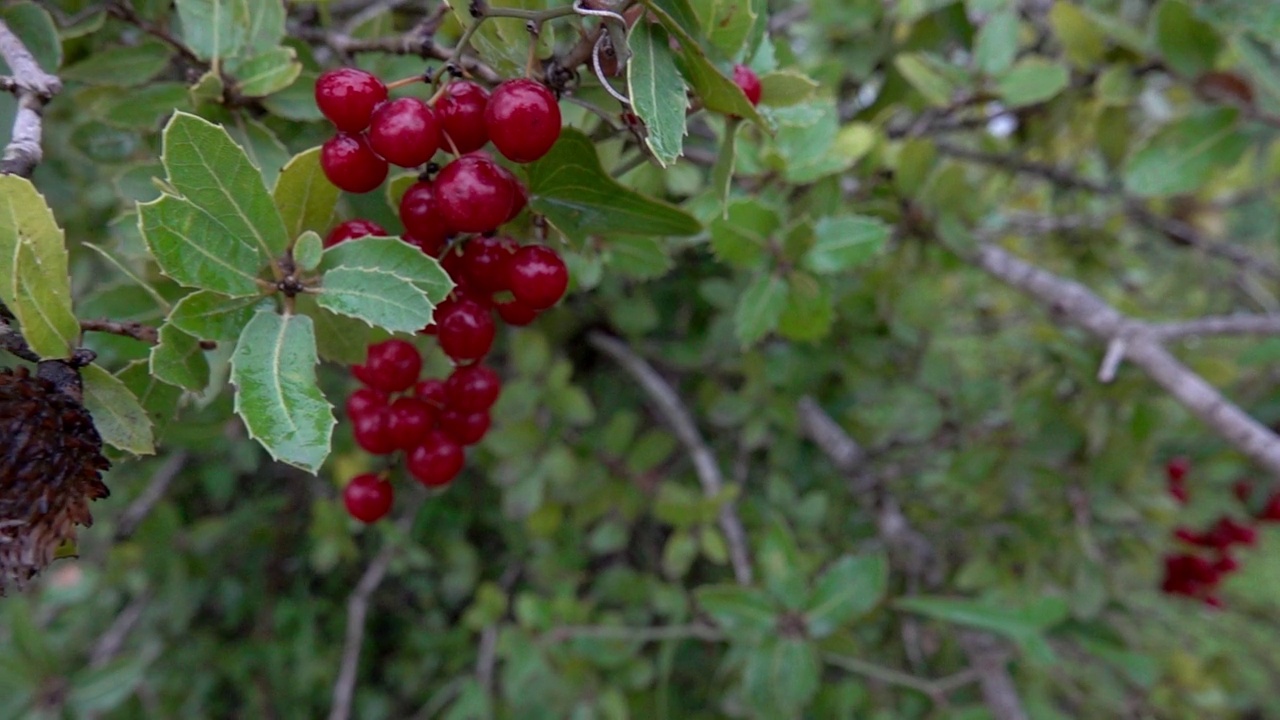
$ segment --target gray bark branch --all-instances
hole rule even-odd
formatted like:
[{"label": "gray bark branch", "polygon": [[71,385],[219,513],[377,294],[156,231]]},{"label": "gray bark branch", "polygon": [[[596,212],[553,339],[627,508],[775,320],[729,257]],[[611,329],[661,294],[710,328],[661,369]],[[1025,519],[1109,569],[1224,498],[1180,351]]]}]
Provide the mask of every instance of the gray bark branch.
[{"label": "gray bark branch", "polygon": [[18,104],[10,140],[0,159],[0,174],[14,174],[28,178],[43,158],[42,143],[42,116],[44,107],[62,88],[60,78],[47,73],[41,68],[21,40],[12,32],[4,21],[0,19],[0,55],[9,67],[12,76],[3,79],[2,87],[15,95]]}]

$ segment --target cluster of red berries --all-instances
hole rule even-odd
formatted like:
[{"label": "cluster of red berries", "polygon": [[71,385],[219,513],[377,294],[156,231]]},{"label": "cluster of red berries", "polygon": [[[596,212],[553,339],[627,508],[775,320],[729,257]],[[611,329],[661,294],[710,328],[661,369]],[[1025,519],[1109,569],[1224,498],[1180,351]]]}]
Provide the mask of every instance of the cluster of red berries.
[{"label": "cluster of red berries", "polygon": [[[490,410],[502,390],[500,377],[491,368],[478,364],[458,366],[446,379],[420,378],[423,359],[415,346],[403,340],[393,339],[369,346],[365,363],[352,367],[352,374],[362,385],[348,397],[345,407],[357,445],[371,454],[387,456],[402,452],[407,472],[427,488],[447,486],[463,468],[466,446],[477,444],[490,429]],[[370,473],[355,477],[343,490],[344,505],[352,516],[367,523],[383,518],[391,508],[394,493],[387,476]]]},{"label": "cluster of red berries", "polygon": [[[1223,579],[1240,569],[1240,563],[1231,553],[1232,548],[1239,546],[1252,547],[1258,543],[1258,531],[1254,526],[1227,516],[1221,516],[1206,529],[1199,531],[1184,527],[1175,528],[1173,536],[1186,549],[1164,557],[1164,576],[1160,589],[1167,594],[1196,598],[1211,607],[1220,608],[1224,605],[1216,592]],[[1186,457],[1176,457],[1167,462],[1165,469],[1168,491],[1180,504],[1186,504],[1190,496],[1185,481],[1192,465]],[[1280,493],[1275,493],[1268,498],[1253,518],[1260,522],[1280,522]],[[1254,489],[1251,483],[1241,480],[1233,485],[1233,493],[1239,502],[1249,507],[1253,499]]]}]

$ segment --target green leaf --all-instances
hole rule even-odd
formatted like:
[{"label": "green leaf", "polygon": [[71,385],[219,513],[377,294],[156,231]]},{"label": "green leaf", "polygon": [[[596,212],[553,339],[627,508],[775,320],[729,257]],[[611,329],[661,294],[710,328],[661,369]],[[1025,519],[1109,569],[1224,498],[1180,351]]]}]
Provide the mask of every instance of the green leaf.
[{"label": "green leaf", "polygon": [[660,26],[645,22],[636,22],[627,41],[632,54],[627,73],[632,109],[645,124],[647,132],[645,141],[657,161],[664,167],[674,162],[682,154],[686,123],[687,102],[685,85],[676,65],[667,34]]},{"label": "green leaf", "polygon": [[1071,62],[1081,68],[1088,68],[1103,61],[1107,48],[1105,35],[1089,16],[1078,7],[1069,3],[1055,3],[1050,10],[1048,17],[1049,23]]},{"label": "green leaf", "polygon": [[394,332],[414,333],[430,324],[434,306],[413,282],[394,273],[383,270],[367,268],[337,267],[324,274],[318,300],[320,306],[333,312],[362,320],[372,325]]},{"label": "green leaf", "polygon": [[750,0],[711,0],[696,3],[692,8],[698,15],[703,34],[718,53],[726,58],[737,59],[742,55],[745,44],[751,36],[760,16],[758,10]]},{"label": "green leaf", "polygon": [[248,38],[250,22],[246,3],[251,0],[174,0],[182,29],[182,41],[203,60],[211,60],[235,55],[245,44]]},{"label": "green leaf", "polygon": [[734,266],[744,268],[755,268],[760,266],[768,255],[772,237],[781,227],[781,219],[774,210],[754,200],[736,200],[728,206],[725,217],[711,222],[711,248],[718,258]]},{"label": "green leaf", "polygon": [[772,107],[783,107],[796,105],[810,100],[816,93],[820,86],[816,81],[801,73],[790,71],[775,71],[760,76],[761,88],[760,104]]},{"label": "green leaf", "polygon": [[283,219],[287,237],[296,238],[308,230],[320,233],[327,233],[339,196],[340,190],[326,179],[320,164],[321,147],[316,147],[295,156],[285,165],[276,182],[272,198]]},{"label": "green leaf", "polygon": [[887,590],[888,580],[888,563],[882,554],[866,556],[844,555],[818,577],[815,583],[805,616],[806,623],[810,636],[820,638],[830,635],[851,620],[870,611],[882,600]]},{"label": "green leaf", "polygon": [[1005,72],[1015,60],[1019,45],[1018,41],[1019,23],[1017,12],[1011,8],[994,13],[985,20],[975,39],[974,52],[974,61],[979,70],[989,75],[997,76]]},{"label": "green leaf", "polygon": [[84,391],[84,406],[90,413],[103,442],[126,452],[136,455],[154,455],[154,440],[151,420],[136,398],[123,381],[96,364],[91,364],[81,369]]},{"label": "green leaf", "polygon": [[784,279],[771,272],[767,272],[760,275],[749,285],[738,302],[734,317],[736,334],[740,343],[744,346],[751,346],[776,328],[786,303],[787,288]]},{"label": "green leaf", "polygon": [[1149,142],[1130,158],[1123,171],[1124,186],[1130,192],[1145,196],[1166,196],[1191,192],[1203,186],[1212,179],[1215,170],[1230,166],[1239,160],[1248,145],[1248,139],[1238,128],[1238,111],[1231,108],[1214,108],[1183,119],[1165,128],[1151,138]]},{"label": "green leaf", "polygon": [[71,680],[67,699],[70,706],[75,709],[79,716],[89,716],[110,711],[128,700],[146,677],[147,670],[152,661],[144,652],[114,660],[100,667],[84,669],[74,674]]},{"label": "green leaf", "polygon": [[533,211],[544,214],[561,231],[571,238],[582,240],[590,235],[616,233],[646,235],[684,236],[697,234],[702,228],[697,220],[678,208],[641,195],[618,184],[602,168],[593,142],[577,129],[566,128],[547,156],[524,167]]},{"label": "green leaf", "polygon": [[694,594],[698,604],[727,635],[751,641],[757,641],[776,631],[779,610],[762,590],[730,585],[708,585],[697,589]]},{"label": "green leaf", "polygon": [[364,322],[332,313],[317,306],[315,295],[306,294],[296,297],[298,311],[314,319],[317,348],[320,358],[346,365],[361,363],[366,359],[367,347],[373,340],[373,330]]},{"label": "green leaf", "polygon": [[325,273],[337,268],[362,269],[391,272],[419,287],[433,305],[442,302],[453,289],[454,283],[435,259],[428,256],[416,247],[396,238],[363,237],[342,242],[326,250],[320,267]]},{"label": "green leaf", "polygon": [[244,8],[243,13],[247,20],[245,32],[245,48],[255,53],[265,52],[278,45],[285,36],[285,20],[286,16],[284,0],[237,0]]},{"label": "green leaf", "polygon": [[788,278],[787,301],[786,306],[779,320],[778,331],[781,336],[790,340],[801,341],[814,341],[822,339],[829,334],[835,315],[834,302],[829,288],[820,280],[806,273],[792,272]]},{"label": "green leaf", "polygon": [[258,440],[273,458],[313,473],[317,471],[328,455],[335,421],[331,406],[319,390],[315,376],[316,346],[313,322],[309,317],[299,315],[283,316],[268,309],[257,313],[241,334],[231,360],[231,380],[236,386],[235,411],[244,421],[250,436]]},{"label": "green leaf", "polygon": [[170,322],[160,327],[158,344],[152,348],[150,355],[150,365],[152,373],[163,382],[195,392],[203,391],[209,384],[209,364],[200,345],[199,339],[180,330]]},{"label": "green leaf", "polygon": [[168,319],[173,326],[197,338],[218,341],[233,341],[239,338],[244,328],[259,310],[274,307],[274,300],[253,295],[246,297],[233,298],[215,292],[199,291],[185,297],[175,305]]},{"label": "green leaf", "polygon": [[204,289],[235,297],[256,295],[260,292],[255,278],[265,266],[266,259],[258,248],[231,232],[221,220],[186,199],[166,195],[153,202],[138,205],[141,230],[161,270],[182,285]]},{"label": "green leaf", "polygon": [[729,118],[726,124],[724,135],[715,164],[712,169],[712,176],[711,183],[716,198],[722,207],[722,217],[726,217],[729,210],[728,203],[731,194],[736,165],[737,140],[738,130],[741,126],[741,118]]},{"label": "green leaf", "polygon": [[110,48],[95,53],[83,60],[65,68],[59,73],[64,81],[73,81],[91,84],[124,87],[131,87],[145,84],[165,69],[171,60],[172,48],[158,40],[147,38],[136,45]]},{"label": "green leaf", "polygon": [[625,276],[643,279],[650,279],[663,276],[673,268],[675,263],[665,245],[658,238],[619,236],[608,239],[606,246],[609,266],[613,271]]},{"label": "green leaf", "polygon": [[46,201],[31,182],[16,175],[0,175],[0,298],[15,316],[29,346],[41,358],[66,358],[80,338],[80,328],[72,307],[65,237]]},{"label": "green leaf", "polygon": [[1165,61],[1174,71],[1190,79],[1214,68],[1216,58],[1222,47],[1222,42],[1213,26],[1196,18],[1191,6],[1181,0],[1162,0],[1152,15],[1153,33],[1156,47],[1163,56]]},{"label": "green leaf", "polygon": [[149,359],[135,361],[129,364],[116,375],[122,381],[144,409],[154,425],[159,425],[163,430],[176,416],[179,403],[184,392],[179,388],[159,380],[151,373]]},{"label": "green leaf", "polygon": [[801,610],[808,595],[807,576],[800,550],[791,528],[779,517],[775,516],[768,523],[766,528],[755,542],[757,559],[764,585],[772,597],[789,610]]},{"label": "green leaf", "polygon": [[309,230],[298,237],[294,250],[294,260],[299,269],[308,272],[315,270],[323,259],[323,241],[316,232]]},{"label": "green leaf", "polygon": [[814,226],[815,242],[801,261],[807,269],[820,274],[833,274],[847,271],[868,261],[882,250],[889,236],[889,227],[876,218],[854,215],[823,217]]},{"label": "green leaf", "polygon": [[998,82],[998,90],[1005,103],[1013,107],[1027,106],[1042,103],[1051,99],[1067,87],[1070,77],[1069,69],[1060,63],[1036,56],[1020,59]]},{"label": "green leaf", "polygon": [[260,171],[251,163],[244,150],[233,141],[225,129],[193,115],[178,112],[165,127],[162,160],[168,172],[169,182],[179,193],[217,219],[222,226],[240,242],[251,244],[268,260],[280,256],[290,243],[284,225],[264,184]]},{"label": "green leaf", "polygon": [[154,82],[144,87],[132,89],[122,94],[106,108],[102,118],[111,125],[127,129],[152,131],[160,120],[178,109],[190,108],[190,99],[187,85],[175,82]]},{"label": "green leaf", "polygon": [[957,624],[980,628],[1006,636],[1015,642],[1038,662],[1053,663],[1054,653],[1043,636],[1049,629],[1067,619],[1070,605],[1063,598],[1051,597],[1042,598],[1023,608],[998,607],[970,600],[940,597],[917,596],[896,600],[893,605],[899,609]]},{"label": "green leaf", "polygon": [[896,68],[903,76],[929,103],[939,107],[948,105],[957,90],[949,78],[934,67],[934,62],[920,53],[904,53],[896,56],[893,61]]},{"label": "green leaf", "polygon": [[277,182],[280,170],[285,166],[291,157],[290,152],[276,136],[273,131],[260,121],[252,118],[241,112],[226,113],[227,121],[225,128],[230,136],[242,147],[255,167],[261,171],[263,182],[268,186],[272,186]]},{"label": "green leaf", "polygon": [[241,95],[248,97],[261,97],[273,94],[290,86],[301,74],[302,66],[296,58],[296,51],[290,47],[275,47],[261,54],[253,56],[234,66],[231,71],[236,80],[236,87]]},{"label": "green leaf", "polygon": [[748,653],[742,672],[742,684],[753,706],[762,710],[760,717],[800,717],[804,708],[812,699],[819,687],[822,669],[821,661],[815,646],[803,638],[781,636],[767,639],[763,644]]}]

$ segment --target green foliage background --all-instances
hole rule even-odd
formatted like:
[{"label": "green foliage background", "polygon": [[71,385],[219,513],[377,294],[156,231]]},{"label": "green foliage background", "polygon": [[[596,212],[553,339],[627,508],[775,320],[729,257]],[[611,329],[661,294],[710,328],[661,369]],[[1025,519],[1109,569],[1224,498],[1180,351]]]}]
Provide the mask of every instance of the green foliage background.
[{"label": "green foliage background", "polygon": [[[1224,612],[1160,595],[1157,584],[1172,529],[1238,511],[1229,486],[1254,471],[1225,443],[1128,364],[1109,385],[1096,380],[1105,348],[964,260],[967,238],[982,237],[1092,289],[1119,309],[1142,319],[1169,320],[1276,309],[1280,9],[1268,2],[927,0],[803,2],[645,0],[664,25],[643,28],[630,88],[658,162],[636,164],[637,139],[566,103],[567,139],[525,178],[568,249],[574,284],[570,299],[531,327],[503,332],[493,360],[507,381],[491,432],[452,489],[417,505],[402,478],[397,523],[360,528],[340,508],[340,484],[374,466],[340,421],[318,477],[273,460],[234,417],[235,343],[254,306],[207,352],[179,317],[157,351],[127,338],[91,333],[85,341],[153,417],[158,456],[120,457],[75,561],[59,561],[32,590],[0,600],[0,717],[319,717],[328,713],[346,632],[348,597],[381,549],[396,548],[370,606],[352,714],[360,718],[991,718],[978,685],[967,681],[930,696],[930,680],[965,673],[961,628],[979,627],[1008,642],[1010,671],[1029,717],[1279,718],[1280,530],[1267,530],[1224,589]],[[317,73],[337,63],[334,37],[370,44],[406,32],[435,5],[417,0],[349,24],[351,3],[220,0],[133,0],[130,15],[87,0],[2,3],[0,14],[67,88],[45,111],[45,159],[32,178],[67,237],[76,316],[160,324],[190,291],[160,273],[136,214],[179,183],[161,162],[162,130],[176,110],[224,127],[283,208],[329,131],[310,98]],[[587,340],[600,329],[620,336],[676,386],[731,483],[721,495],[705,496],[688,455],[637,384]],[[1179,357],[1264,423],[1280,422],[1273,369],[1280,341],[1252,338],[1189,342]],[[870,498],[803,434],[798,407],[809,396],[865,447],[878,490]],[[875,519],[887,495],[937,552],[930,567],[910,567],[888,553]],[[479,57],[505,76],[523,69],[527,39],[521,20],[493,19],[475,37]],[[357,361],[372,330],[307,307],[323,359]],[[717,514],[732,504],[744,523],[755,579],[737,586]],[[1165,495],[1161,463],[1176,453],[1193,456],[1192,504],[1181,508]],[[766,95],[756,118],[722,74],[739,60],[763,75]],[[396,225],[391,195],[342,196],[338,214]],[[354,62],[389,79],[422,72],[421,57],[361,51]],[[352,387],[341,362],[318,365],[319,388],[333,401]],[[283,213],[290,241],[331,221],[296,207]],[[156,477],[173,477],[167,493],[138,524],[129,514]],[[689,87],[708,110],[686,119],[662,99]],[[572,20],[546,26],[543,54],[575,42]],[[579,97],[616,109],[587,71]],[[602,173],[616,171],[631,194],[599,192]],[[1212,71],[1247,82],[1250,98],[1230,91]],[[462,29],[451,15],[436,40],[452,44]],[[0,128],[10,127],[14,101],[0,95]],[[638,73],[650,73],[655,95],[636,94]],[[577,167],[567,184],[544,170]],[[427,365],[442,374],[448,362],[433,350]],[[293,463],[320,466],[316,446]],[[557,2],[491,3],[540,10]]]}]

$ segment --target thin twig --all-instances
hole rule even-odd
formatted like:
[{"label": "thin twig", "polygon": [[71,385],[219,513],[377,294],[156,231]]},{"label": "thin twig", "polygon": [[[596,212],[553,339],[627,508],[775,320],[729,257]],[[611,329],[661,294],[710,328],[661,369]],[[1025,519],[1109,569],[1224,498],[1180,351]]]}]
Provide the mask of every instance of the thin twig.
[{"label": "thin twig", "polygon": [[[726,484],[717,459],[697,428],[689,411],[671,385],[645,360],[634,352],[622,341],[601,333],[593,333],[587,338],[591,345],[611,358],[629,375],[633,377],[654,403],[664,421],[675,434],[690,456],[705,495],[715,497],[721,494]],[[729,549],[731,563],[737,582],[743,585],[751,585],[753,573],[746,535],[733,503],[727,502],[722,506],[719,516],[719,523]]]},{"label": "thin twig", "polygon": [[14,174],[28,178],[43,158],[42,141],[43,129],[42,118],[44,106],[62,90],[61,79],[44,71],[23,43],[4,21],[0,19],[0,55],[9,67],[12,74],[4,84],[4,89],[15,94],[18,105],[13,124],[11,138],[0,159],[0,174]]},{"label": "thin twig", "polygon": [[930,697],[936,703],[944,703],[948,695],[980,679],[979,673],[972,668],[935,680],[929,680],[863,660],[835,653],[825,653],[823,657],[827,663],[852,673],[890,685],[894,685],[915,690]]},{"label": "thin twig", "polygon": [[1150,328],[1155,337],[1165,341],[1196,337],[1239,335],[1280,335],[1280,315],[1230,315],[1206,317],[1187,321],[1151,324]]},{"label": "thin twig", "polygon": [[713,626],[704,624],[691,624],[687,625],[642,627],[614,626],[564,626],[555,628],[542,635],[542,641],[549,643],[561,643],[577,639],[614,640],[644,643],[691,639],[697,639],[709,642],[720,642],[726,639],[723,633]]},{"label": "thin twig", "polygon": [[189,456],[186,452],[176,452],[168,457],[152,476],[151,480],[146,488],[126,509],[117,523],[114,536],[117,543],[123,541],[131,537],[140,525],[164,496],[175,478],[180,474]]},{"label": "thin twig", "polygon": [[90,654],[89,664],[90,668],[101,668],[119,656],[129,635],[133,630],[151,601],[150,595],[145,593],[136,597],[120,611],[106,631],[99,637]]}]

